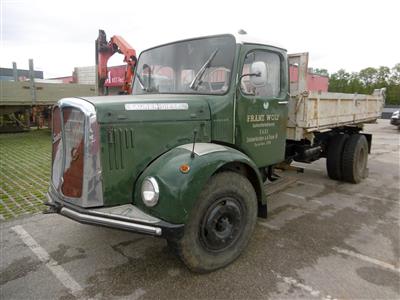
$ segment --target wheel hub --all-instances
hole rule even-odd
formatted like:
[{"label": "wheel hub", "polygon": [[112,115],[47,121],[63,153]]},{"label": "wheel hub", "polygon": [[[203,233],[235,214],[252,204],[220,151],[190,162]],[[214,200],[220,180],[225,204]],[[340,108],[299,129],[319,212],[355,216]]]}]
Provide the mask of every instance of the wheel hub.
[{"label": "wheel hub", "polygon": [[200,232],[200,239],[203,245],[207,250],[214,251],[221,251],[233,244],[240,235],[242,229],[241,227],[243,212],[243,208],[237,200],[232,198],[219,200],[213,205],[211,206],[203,217]]}]

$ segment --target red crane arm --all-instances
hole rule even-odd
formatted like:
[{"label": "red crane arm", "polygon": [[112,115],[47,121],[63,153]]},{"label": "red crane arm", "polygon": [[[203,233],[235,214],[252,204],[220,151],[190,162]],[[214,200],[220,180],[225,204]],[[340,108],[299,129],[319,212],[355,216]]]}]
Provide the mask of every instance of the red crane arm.
[{"label": "red crane arm", "polygon": [[134,68],[137,60],[136,56],[136,52],[133,48],[125,39],[120,36],[116,35],[111,38],[108,43],[105,32],[103,30],[99,30],[99,35],[96,41],[96,58],[97,80],[97,85],[99,94],[104,95],[104,85],[107,78],[107,63],[110,57],[117,52],[124,55],[124,60],[127,64],[125,74],[124,83],[122,89],[124,94],[132,94],[132,81],[134,74]]}]

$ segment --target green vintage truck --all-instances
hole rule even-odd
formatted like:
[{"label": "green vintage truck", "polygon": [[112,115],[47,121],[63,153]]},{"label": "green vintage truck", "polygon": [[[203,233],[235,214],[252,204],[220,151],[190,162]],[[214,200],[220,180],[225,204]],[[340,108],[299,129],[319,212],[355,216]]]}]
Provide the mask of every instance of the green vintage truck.
[{"label": "green vintage truck", "polygon": [[[267,217],[267,203],[266,192],[276,178],[273,171],[277,166],[288,165],[293,161],[310,162],[326,157],[328,175],[334,179],[357,183],[368,175],[367,157],[370,150],[372,136],[361,132],[363,123],[373,122],[379,117],[384,101],[383,91],[375,91],[373,95],[353,95],[307,91],[305,80],[308,56],[304,53],[288,56],[286,50],[252,38],[245,34],[234,35],[226,34],[185,40],[166,44],[143,51],[138,59],[133,86],[133,95],[61,99],[53,108],[52,161],[51,182],[47,196],[50,210],[82,223],[104,226],[165,238],[170,246],[190,269],[196,272],[208,272],[225,266],[237,258],[249,242],[258,217]],[[299,70],[298,80],[290,81],[288,75],[289,62]]]}]

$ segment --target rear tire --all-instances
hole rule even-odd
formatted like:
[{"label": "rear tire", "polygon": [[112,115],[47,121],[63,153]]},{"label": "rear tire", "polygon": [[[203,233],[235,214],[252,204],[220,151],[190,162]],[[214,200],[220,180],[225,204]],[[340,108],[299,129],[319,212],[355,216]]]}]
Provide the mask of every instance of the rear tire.
[{"label": "rear tire", "polygon": [[252,185],[247,178],[239,174],[232,172],[222,172],[213,176],[207,184],[194,205],[192,209],[184,231],[184,235],[181,240],[174,242],[169,242],[169,246],[176,252],[188,268],[194,272],[205,273],[224,267],[233,261],[240,255],[247,245],[254,229],[257,217],[257,199],[256,194]]},{"label": "rear tire", "polygon": [[343,180],[352,183],[359,183],[360,181],[368,176],[367,162],[368,160],[368,144],[367,140],[365,136],[360,134],[354,134],[349,137],[345,144],[343,152],[342,166],[342,170]]},{"label": "rear tire", "polygon": [[337,134],[330,138],[328,146],[327,156],[326,163],[327,172],[329,177],[334,180],[342,180],[342,159],[344,147],[345,143],[349,136],[346,134]]}]

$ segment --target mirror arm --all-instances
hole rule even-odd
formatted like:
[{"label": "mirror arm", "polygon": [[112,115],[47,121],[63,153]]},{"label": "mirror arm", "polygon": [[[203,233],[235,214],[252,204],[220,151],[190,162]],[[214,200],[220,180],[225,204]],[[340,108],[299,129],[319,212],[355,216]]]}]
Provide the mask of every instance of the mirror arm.
[{"label": "mirror arm", "polygon": [[[259,77],[261,76],[261,72],[256,72],[258,73],[253,73],[243,74],[239,77],[238,82],[238,84],[236,88],[237,92],[240,86],[241,86],[241,82],[243,77],[250,76],[250,77],[253,76]],[[252,95],[254,95],[253,93]]]},{"label": "mirror arm", "polygon": [[240,84],[243,77],[250,76],[254,76],[259,77],[261,76],[261,72],[256,72],[258,73],[254,73],[242,74],[239,78],[239,84]]},{"label": "mirror arm", "polygon": [[259,77],[261,76],[261,72],[256,72],[258,73],[254,73],[242,74],[239,78],[237,87],[238,89],[241,85],[242,78],[248,76],[254,76]]}]

